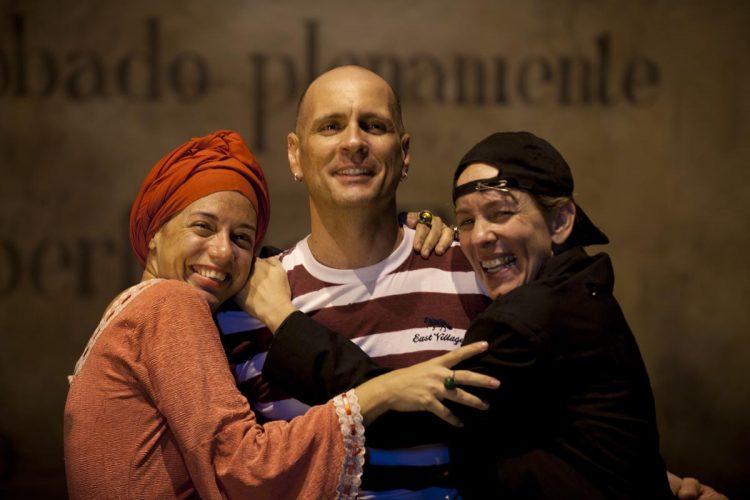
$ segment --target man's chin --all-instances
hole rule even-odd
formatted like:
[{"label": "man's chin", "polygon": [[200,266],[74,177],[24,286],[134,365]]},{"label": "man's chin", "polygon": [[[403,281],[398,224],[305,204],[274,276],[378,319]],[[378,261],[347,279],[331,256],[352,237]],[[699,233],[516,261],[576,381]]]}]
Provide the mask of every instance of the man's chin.
[{"label": "man's chin", "polygon": [[355,193],[345,193],[335,198],[335,205],[340,208],[348,208],[355,209],[366,208],[371,209],[380,205],[378,203],[382,198],[376,193],[363,191]]}]

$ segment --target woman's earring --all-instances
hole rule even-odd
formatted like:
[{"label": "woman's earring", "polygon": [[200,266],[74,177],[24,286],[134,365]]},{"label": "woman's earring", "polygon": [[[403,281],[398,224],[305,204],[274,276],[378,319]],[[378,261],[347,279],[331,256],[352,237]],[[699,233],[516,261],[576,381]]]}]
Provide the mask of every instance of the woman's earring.
[{"label": "woman's earring", "polygon": [[293,176],[293,178],[295,182],[299,182],[301,181],[301,177],[296,173],[294,173]]},{"label": "woman's earring", "polygon": [[406,180],[408,176],[408,171],[404,170],[402,170],[400,180],[402,182]]}]

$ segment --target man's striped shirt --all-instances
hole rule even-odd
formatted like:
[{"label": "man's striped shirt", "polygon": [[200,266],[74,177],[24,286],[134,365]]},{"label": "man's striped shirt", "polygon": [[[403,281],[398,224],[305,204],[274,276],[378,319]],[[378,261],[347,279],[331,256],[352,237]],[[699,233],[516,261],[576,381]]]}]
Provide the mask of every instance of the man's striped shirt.
[{"label": "man's striped shirt", "polygon": [[[487,306],[488,301],[475,275],[458,246],[454,244],[443,256],[433,255],[425,260],[412,250],[414,231],[404,227],[404,236],[398,248],[386,259],[369,267],[351,270],[334,269],[324,266],[315,260],[305,239],[281,255],[282,263],[287,271],[295,307],[323,325],[356,343],[377,363],[392,368],[401,368],[429,359],[454,349],[460,345],[472,318]],[[288,396],[264,381],[261,372],[272,337],[268,329],[256,320],[239,311],[224,311],[216,315],[240,389],[249,399],[255,411],[266,418],[288,420],[305,412],[308,406]],[[446,465],[449,460],[445,444],[426,443],[419,448],[392,450],[368,449],[369,462],[384,465],[431,466]]]}]

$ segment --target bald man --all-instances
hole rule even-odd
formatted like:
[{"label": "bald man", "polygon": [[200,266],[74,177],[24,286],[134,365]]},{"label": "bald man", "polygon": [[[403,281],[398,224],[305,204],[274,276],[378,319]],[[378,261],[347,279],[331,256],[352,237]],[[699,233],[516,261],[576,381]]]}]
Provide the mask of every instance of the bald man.
[{"label": "bald man", "polygon": [[[390,85],[377,75],[361,67],[349,66],[332,69],[312,82],[300,101],[295,131],[288,135],[288,155],[292,178],[305,184],[308,192],[311,234],[282,255],[282,264],[287,271],[295,307],[362,348],[381,367],[398,369],[458,348],[473,316],[489,304],[459,247],[451,246],[441,255],[434,254],[425,260],[411,250],[415,232],[398,224],[396,190],[406,180],[410,166],[410,137],[403,127],[400,105]],[[436,416],[404,414],[405,419],[383,419],[367,429],[368,459],[363,477],[363,491],[371,497],[451,498],[457,494],[448,473],[449,457],[446,443],[446,428]],[[305,339],[278,336],[270,353],[266,353],[277,325],[267,328],[237,311],[219,313],[218,322],[241,389],[249,397],[256,412],[270,419],[289,419],[304,412],[307,406],[287,396],[278,386],[294,389],[294,380],[308,375],[304,370],[297,374],[284,367],[274,374],[275,357],[295,366],[294,359],[306,356]],[[302,394],[308,403],[347,386],[358,376],[359,365],[323,365],[317,366],[323,386]],[[284,328],[298,317],[292,314]],[[444,408],[446,419],[455,418]]]}]

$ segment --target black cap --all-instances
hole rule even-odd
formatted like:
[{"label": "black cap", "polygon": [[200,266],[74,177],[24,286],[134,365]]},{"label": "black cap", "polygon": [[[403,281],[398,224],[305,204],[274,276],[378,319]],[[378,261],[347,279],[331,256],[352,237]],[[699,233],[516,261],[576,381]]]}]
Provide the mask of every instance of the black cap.
[{"label": "black cap", "polygon": [[[453,202],[459,197],[475,191],[503,188],[517,188],[533,194],[548,196],[573,196],[574,182],[570,168],[560,153],[548,142],[528,132],[499,132],[491,135],[478,143],[466,153],[459,163],[454,175]],[[594,225],[578,204],[576,204],[576,216],[572,232],[565,244],[566,248],[581,245],[604,244],[609,242],[607,236]],[[456,187],[456,181],[467,166],[477,163],[487,164],[498,168],[498,175],[493,178],[474,181]]]}]

